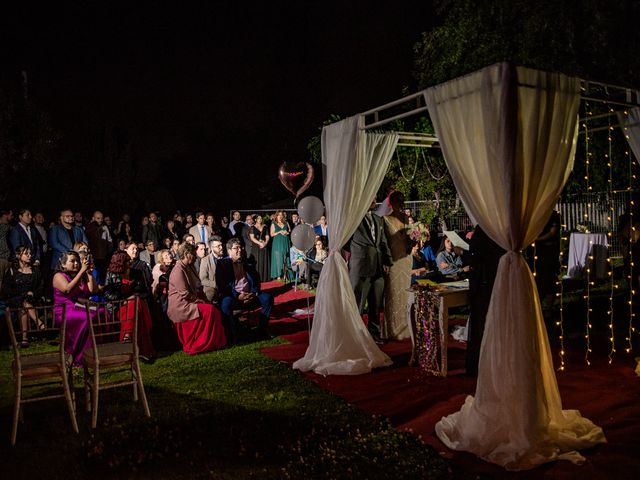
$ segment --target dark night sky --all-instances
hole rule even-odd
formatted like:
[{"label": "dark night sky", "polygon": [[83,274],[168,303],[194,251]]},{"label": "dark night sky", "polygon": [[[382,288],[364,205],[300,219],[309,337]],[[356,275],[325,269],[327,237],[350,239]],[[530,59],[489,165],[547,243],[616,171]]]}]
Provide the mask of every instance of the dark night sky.
[{"label": "dark night sky", "polygon": [[[53,125],[63,133],[62,151],[72,155],[84,149],[107,128],[121,128],[132,140],[144,171],[159,168],[165,172],[158,181],[174,192],[178,205],[188,209],[201,202],[221,208],[257,206],[268,200],[288,197],[288,193],[277,181],[278,166],[284,161],[307,161],[306,143],[330,114],[350,115],[401,97],[404,85],[415,91],[412,73],[413,45],[432,23],[432,9],[429,1],[297,1],[241,3],[235,2],[70,2],[36,8],[16,7],[2,16],[2,82],[18,82],[20,69],[28,71],[30,97],[51,115]],[[176,182],[176,173],[185,169],[193,172],[193,180]],[[205,178],[210,179],[206,188],[192,189]]]}]

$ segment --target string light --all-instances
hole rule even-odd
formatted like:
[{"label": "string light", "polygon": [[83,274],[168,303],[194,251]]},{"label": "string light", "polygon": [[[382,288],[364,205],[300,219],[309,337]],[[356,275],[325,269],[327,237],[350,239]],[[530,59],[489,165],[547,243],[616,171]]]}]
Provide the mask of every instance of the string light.
[{"label": "string light", "polygon": [[[592,241],[589,241],[589,254],[586,267],[586,292],[583,298],[585,300],[587,312],[586,313],[585,338],[586,342],[585,361],[590,366],[589,355],[591,352],[590,337],[591,327],[591,313],[592,309],[590,304],[591,268],[593,256],[592,253]],[[588,118],[586,118],[583,124],[585,131],[585,174],[584,178],[586,186],[587,196],[587,209],[584,215],[587,235],[589,233],[588,220],[591,216],[591,192],[592,188],[590,184],[589,173],[590,160],[592,153],[589,148],[590,140],[590,135],[588,127]],[[589,103],[585,103],[587,117],[593,116]]]},{"label": "string light", "polygon": [[613,181],[612,134],[611,117],[614,113],[613,108],[609,107],[608,124],[608,150],[605,156],[609,170],[608,187],[609,206],[608,223],[608,230],[607,234],[609,247],[607,256],[608,272],[610,289],[609,290],[609,305],[608,309],[610,338],[610,349],[608,359],[610,365],[612,362],[613,356],[616,352],[615,347],[614,322],[614,303],[613,299],[614,291],[614,287],[613,264],[611,254],[614,209],[613,202]]},{"label": "string light", "polygon": [[[635,228],[634,223],[634,216],[633,212],[634,208],[633,188],[635,184],[636,176],[634,170],[635,164],[628,147],[625,152],[629,167],[629,181],[627,189],[630,203],[628,211],[629,219],[629,238],[628,242],[629,254],[629,273],[627,277],[629,296],[628,304],[629,308],[629,323],[626,353],[632,352],[632,337],[635,332],[634,321],[635,316],[633,303],[635,295],[635,291],[633,285],[634,265],[633,250],[633,245]],[[629,138],[625,128],[625,136],[628,142]],[[629,111],[624,111],[625,116],[629,115]]]},{"label": "string light", "polygon": [[[556,283],[559,287],[560,291],[556,293],[556,297],[559,297],[559,318],[556,322],[556,326],[559,330],[560,352],[559,350],[560,362],[559,370],[564,372],[565,366],[564,334],[563,315],[563,286],[562,277],[560,277]],[[560,248],[560,262],[561,266],[564,265],[563,258],[563,248]],[[566,225],[562,224],[561,227],[561,231],[566,231]],[[561,237],[561,241],[566,242],[567,238],[565,237]]]}]

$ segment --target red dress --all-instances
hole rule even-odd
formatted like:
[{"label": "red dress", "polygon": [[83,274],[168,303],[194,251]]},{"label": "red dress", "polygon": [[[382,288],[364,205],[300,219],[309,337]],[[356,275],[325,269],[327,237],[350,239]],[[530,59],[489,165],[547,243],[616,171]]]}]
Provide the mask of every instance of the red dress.
[{"label": "red dress", "polygon": [[199,303],[200,280],[192,267],[179,260],[173,268],[169,278],[167,315],[174,323],[178,337],[183,346],[184,352],[191,355],[223,348],[227,342],[222,321],[222,314],[216,307],[207,303]]},{"label": "red dress", "polygon": [[174,323],[178,337],[183,347],[184,352],[190,355],[195,355],[203,352],[216,350],[225,346],[226,342],[226,338],[222,324],[222,317],[220,311],[211,304],[203,303],[196,304],[201,318]]},{"label": "red dress", "polygon": [[[148,305],[145,299],[139,297],[138,302],[138,345],[140,355],[147,357],[153,357],[156,353],[151,340],[152,319]],[[122,322],[121,327],[120,340],[122,341],[126,335],[130,335],[133,330],[133,321],[135,313],[135,302],[131,301],[120,308],[119,317]],[[122,278],[122,296],[125,298],[133,294],[133,280]]]}]

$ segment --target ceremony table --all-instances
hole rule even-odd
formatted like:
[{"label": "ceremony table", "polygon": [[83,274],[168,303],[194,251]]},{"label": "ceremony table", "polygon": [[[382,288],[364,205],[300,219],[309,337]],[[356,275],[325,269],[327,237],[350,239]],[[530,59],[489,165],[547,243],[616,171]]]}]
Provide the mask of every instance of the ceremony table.
[{"label": "ceremony table", "polygon": [[428,373],[446,378],[448,369],[447,356],[449,333],[449,309],[469,304],[469,293],[468,280],[459,281],[439,284],[433,289],[422,288],[418,286],[409,290],[408,301],[408,313],[411,322],[415,322],[416,332],[414,351],[417,352],[419,365]]}]

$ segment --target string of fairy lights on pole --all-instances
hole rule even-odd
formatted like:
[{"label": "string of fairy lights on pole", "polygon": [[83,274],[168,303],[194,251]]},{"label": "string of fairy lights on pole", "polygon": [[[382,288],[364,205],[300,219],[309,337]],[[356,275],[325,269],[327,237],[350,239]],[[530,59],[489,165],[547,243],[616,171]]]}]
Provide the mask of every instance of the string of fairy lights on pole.
[{"label": "string of fairy lights on pole", "polygon": [[[629,136],[625,129],[625,137],[627,141],[627,148],[625,152],[627,159],[629,168],[628,173],[628,185],[627,189],[629,197],[629,206],[628,210],[629,220],[629,237],[628,242],[629,254],[629,271],[627,277],[629,300],[628,298],[629,316],[629,324],[627,338],[627,344],[626,353],[632,352],[632,336],[635,331],[634,322],[635,313],[634,312],[634,305],[633,301],[635,296],[635,291],[633,285],[634,266],[633,247],[635,231],[634,220],[634,208],[635,204],[633,194],[633,187],[635,186],[636,176],[634,171],[635,163],[629,150],[628,145]],[[628,117],[629,112],[624,110],[624,115]]]},{"label": "string of fairy lights on pole", "polygon": [[613,271],[613,262],[611,256],[611,249],[613,238],[613,219],[614,215],[613,194],[613,169],[612,146],[612,134],[613,128],[611,124],[611,117],[614,113],[614,109],[608,106],[608,116],[607,114],[608,126],[607,130],[608,138],[608,149],[605,155],[609,171],[608,184],[609,211],[607,216],[608,222],[608,250],[607,259],[609,282],[609,304],[608,309],[610,338],[610,349],[608,357],[609,364],[612,363],[613,356],[616,352],[615,346],[614,323],[614,291],[615,285]]},{"label": "string of fairy lights on pole", "polygon": [[[556,289],[556,295],[559,299],[559,316],[556,325],[559,331],[560,350],[559,351],[560,363],[559,370],[564,371],[565,365],[564,334],[563,307],[563,291],[562,272],[560,277],[556,279],[556,285],[559,286],[559,293]],[[561,242],[563,242],[562,247],[564,246],[564,242],[566,242],[567,238],[562,236],[562,232],[566,230],[566,224],[561,224],[560,227]],[[561,273],[562,271],[562,265],[564,265],[563,256],[563,249],[565,248],[560,248],[560,257]]]},{"label": "string of fairy lights on pole", "polygon": [[[589,118],[593,115],[589,103],[585,103],[586,114],[586,118],[583,124],[585,131],[585,173],[584,177],[588,199],[587,200],[587,208],[584,217],[586,226],[586,233],[589,234],[588,223],[588,219],[591,218],[591,192],[592,188],[590,184],[589,171],[591,154],[590,147],[590,134],[588,124]],[[592,309],[590,304],[591,268],[593,256],[591,249],[592,242],[589,240],[589,253],[586,268],[586,291],[582,298],[586,301],[586,315],[585,338],[586,342],[585,361],[590,366],[589,355],[591,352],[590,338],[591,324],[591,313]]]}]

